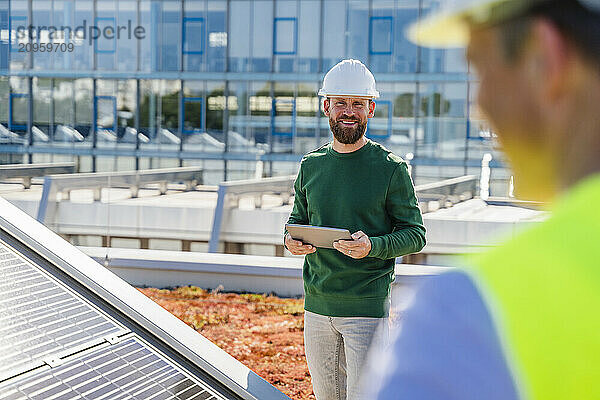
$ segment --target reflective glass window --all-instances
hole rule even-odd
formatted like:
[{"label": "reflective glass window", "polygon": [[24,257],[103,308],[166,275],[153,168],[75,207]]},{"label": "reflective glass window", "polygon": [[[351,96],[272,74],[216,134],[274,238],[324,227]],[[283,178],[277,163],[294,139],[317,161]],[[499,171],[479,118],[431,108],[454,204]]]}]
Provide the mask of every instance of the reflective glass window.
[{"label": "reflective glass window", "polygon": [[50,140],[50,129],[52,117],[51,113],[52,99],[52,80],[48,78],[33,78],[33,116],[32,139],[35,144],[47,144]]},{"label": "reflective glass window", "polygon": [[10,90],[8,100],[8,130],[19,135],[20,135],[23,142],[26,135],[28,120],[28,113],[29,99],[27,79],[24,78],[10,77]]},{"label": "reflective glass window", "polygon": [[419,154],[429,157],[448,158],[459,158],[464,157],[464,150],[466,126],[467,94],[467,83],[431,83],[420,85],[421,107],[421,117],[423,125],[423,137],[419,144]]},{"label": "reflective glass window", "polygon": [[249,84],[248,108],[249,112],[249,122],[250,136],[254,138],[255,142],[268,145],[270,140],[269,135],[271,127],[271,111],[272,107],[271,84],[268,82],[254,81]]},{"label": "reflective glass window", "polygon": [[368,31],[369,39],[369,55],[370,69],[374,72],[393,72],[393,54],[395,42],[399,36],[403,36],[405,32],[396,32],[395,0],[374,0],[372,3],[371,15],[369,19]]},{"label": "reflective glass window", "polygon": [[248,89],[248,82],[229,82],[229,93],[228,100],[229,117],[228,150],[234,152],[248,152],[252,151],[256,143],[253,136],[253,131],[250,127],[250,123],[251,117],[249,112]]},{"label": "reflective glass window", "polygon": [[205,81],[184,81],[183,84],[182,110],[183,114],[182,117],[183,125],[182,132],[184,136],[184,143],[188,143],[188,139],[192,139],[194,142],[193,135],[201,135],[205,125],[204,122],[204,109]]},{"label": "reflective glass window", "polygon": [[319,134],[320,134],[319,125],[319,98],[317,94],[319,84],[315,83],[302,82],[298,84],[295,101],[296,111],[296,136],[294,146],[294,153],[299,154],[304,154],[314,149],[318,146]]},{"label": "reflective glass window", "polygon": [[252,50],[252,71],[259,72],[271,72],[271,62],[273,54],[273,4],[272,0],[256,0],[254,3],[253,15]]},{"label": "reflective glass window", "polygon": [[[421,50],[421,72],[435,73],[452,72],[467,72],[467,65],[464,56],[464,49],[433,49],[423,47]],[[435,11],[438,10],[443,3],[443,0],[423,0],[423,6],[422,15],[426,16]]]},{"label": "reflective glass window", "polygon": [[133,0],[119,0],[117,3],[118,11],[116,15],[116,19],[117,25],[116,30],[116,47],[117,51],[116,58],[116,65],[118,70],[123,71],[137,71],[138,67],[138,42],[145,42],[148,38],[146,28],[140,25],[137,14],[137,2]]},{"label": "reflective glass window", "polygon": [[221,152],[225,151],[225,147],[223,129],[223,118],[225,107],[224,84],[219,82],[193,81],[184,81],[184,88],[183,105],[184,119],[184,150],[188,151],[205,152]]},{"label": "reflective glass window", "polygon": [[181,141],[179,129],[180,108],[179,93],[181,89],[180,85],[180,81],[174,80],[140,80],[141,101],[140,99],[140,132],[150,139],[148,143],[141,144],[143,148],[155,150],[166,150],[175,151],[179,149]]},{"label": "reflective glass window", "polygon": [[51,16],[52,26],[57,29],[49,34],[49,41],[55,45],[57,50],[52,53],[53,63],[52,68],[59,70],[69,70],[73,69],[73,55],[75,54],[74,31],[75,27],[74,22],[74,5],[72,0],[55,0],[49,14]]},{"label": "reflective glass window", "polygon": [[230,46],[229,63],[229,70],[233,72],[244,72],[249,70],[251,42],[251,23],[253,19],[251,13],[253,10],[252,3],[248,1],[231,1],[229,10],[230,14],[230,22],[229,31],[231,38],[229,45]]},{"label": "reflective glass window", "polygon": [[10,4],[9,33],[8,41],[10,42],[9,50],[10,54],[10,70],[21,70],[30,68],[29,59],[30,52],[27,51],[26,45],[31,45],[27,31],[27,28],[31,22],[28,17],[28,5],[26,0],[12,0]]},{"label": "reflective glass window", "polygon": [[9,53],[9,21],[8,0],[0,0],[0,70],[8,69]]},{"label": "reflective glass window", "polygon": [[9,82],[8,77],[0,76],[0,125],[7,129],[8,123],[8,110],[9,88]]},{"label": "reflective glass window", "polygon": [[192,71],[201,71],[203,68],[203,63],[205,50],[206,22],[204,17],[193,17],[185,16],[183,20],[183,53],[185,70]]},{"label": "reflective glass window", "polygon": [[318,72],[319,62],[319,44],[321,33],[321,11],[320,2],[316,0],[306,0],[298,2],[299,8],[298,34],[297,65],[297,72],[307,73],[312,72]]},{"label": "reflective glass window", "polygon": [[179,81],[169,80],[159,80],[160,86],[161,99],[160,106],[160,112],[158,115],[161,126],[173,132],[178,132],[179,126],[179,91],[181,90]]},{"label": "reflective glass window", "polygon": [[183,133],[186,135],[192,135],[195,133],[200,133],[203,128],[202,120],[203,110],[203,97],[195,98],[185,97],[182,99],[183,103]]},{"label": "reflective glass window", "polygon": [[[226,11],[227,3],[219,0],[209,0],[207,3],[207,31],[206,62],[208,71],[217,72],[225,71],[225,63],[228,40],[226,27],[227,19]],[[246,15],[246,24],[248,24],[248,18]]]},{"label": "reflective glass window", "polygon": [[285,0],[276,2],[276,12],[273,24],[273,55],[276,72],[293,72],[295,69],[295,63],[297,51],[298,37],[298,4],[296,1]]},{"label": "reflective glass window", "polygon": [[53,129],[51,133],[51,141],[54,146],[74,146],[78,143],[82,142],[84,138],[82,134],[75,129],[76,124],[75,121],[76,97],[74,90],[74,81],[70,79],[53,79],[53,85],[52,96],[54,113],[53,118]]},{"label": "reflective glass window", "polygon": [[225,71],[225,58],[227,46],[226,17],[226,3],[221,1],[192,0],[184,2],[183,47],[184,70],[189,71]]},{"label": "reflective glass window", "polygon": [[387,98],[391,100],[392,106],[391,131],[391,135],[385,142],[386,146],[396,153],[404,157],[405,154],[414,151],[414,141],[417,134],[417,121],[415,112],[416,92],[416,85],[411,83],[398,83],[394,84],[386,84],[383,89],[388,93]]},{"label": "reflective glass window", "polygon": [[140,132],[151,139],[149,144],[153,147],[158,145],[160,138],[157,126],[157,120],[156,116],[159,100],[158,90],[159,92],[159,82],[152,80],[140,80],[140,99],[139,110]]},{"label": "reflective glass window", "polygon": [[378,89],[380,93],[380,97],[375,100],[375,116],[369,120],[366,135],[370,138],[385,145],[391,136],[392,127],[393,99],[393,83],[378,83]]},{"label": "reflective glass window", "polygon": [[74,33],[75,38],[73,42],[74,44],[74,52],[72,53],[74,58],[74,67],[79,70],[90,70],[94,68],[94,55],[93,36],[90,35],[90,26],[94,26],[93,1],[89,0],[78,0],[74,2],[74,17],[73,22],[75,26]]},{"label": "reflective glass window", "polygon": [[369,122],[369,126],[367,134],[370,138],[374,139],[380,142],[386,141],[391,135],[393,105],[392,101],[385,99],[378,99],[376,103],[375,115]]},{"label": "reflective glass window", "polygon": [[393,46],[394,50],[392,58],[394,72],[403,73],[417,72],[417,46],[408,40],[404,34],[408,26],[418,19],[419,11],[419,0],[397,0],[397,7],[395,11],[394,28],[394,41]]},{"label": "reflective glass window", "polygon": [[[97,12],[94,24],[94,29],[90,31],[95,39],[93,45],[96,61],[96,69],[114,70],[116,65],[117,29],[117,5],[115,0],[97,0]],[[129,57],[135,59],[130,55]]]},{"label": "reflective glass window", "polygon": [[117,96],[116,112],[117,138],[119,143],[127,144],[125,146],[135,147],[136,139],[141,143],[149,143],[149,138],[141,133],[136,131],[135,126],[135,114],[137,111],[136,84],[136,80],[118,80],[116,83],[116,98]]},{"label": "reflective glass window", "polygon": [[203,0],[184,1],[183,32],[182,30],[183,55],[184,69],[187,71],[203,71],[206,48],[207,19],[205,9],[207,3]]},{"label": "reflective glass window", "polygon": [[181,0],[165,0],[161,2],[162,8],[162,12],[160,22],[160,45],[159,49],[160,53],[160,70],[165,71],[176,71],[180,69],[182,30],[181,7]]},{"label": "reflective glass window", "polygon": [[348,8],[349,34],[348,39],[348,57],[351,58],[357,59],[365,63],[368,61],[368,54],[369,36],[368,32],[369,20],[369,3],[361,0],[348,0]]},{"label": "reflective glass window", "polygon": [[183,50],[184,54],[196,54],[200,55],[204,52],[205,32],[205,20],[201,17],[184,17],[183,22],[183,28],[184,42]]},{"label": "reflective glass window", "polygon": [[93,84],[92,79],[83,78],[75,80],[73,93],[75,94],[75,124],[74,129],[85,139],[87,144],[91,145],[92,139],[91,135],[93,115]]},{"label": "reflective glass window", "polygon": [[140,26],[144,28],[144,39],[139,41],[140,53],[140,70],[145,72],[156,71],[158,70],[160,50],[158,46],[159,30],[158,23],[160,16],[160,4],[157,2],[152,2],[149,0],[141,0],[139,4]]},{"label": "reflective glass window", "polygon": [[294,151],[294,145],[296,137],[296,116],[297,106],[295,92],[295,85],[291,83],[282,83],[276,82],[274,86],[274,97],[272,102],[271,117],[271,130],[272,136],[271,151],[277,153],[289,153]]},{"label": "reflective glass window", "polygon": [[275,33],[274,54],[285,55],[292,55],[296,53],[297,31],[297,19],[292,17],[288,18],[275,18],[274,25]]},{"label": "reflective glass window", "polygon": [[[13,77],[0,77],[0,101],[4,104],[0,104],[0,143],[12,143],[25,144],[25,130],[22,126],[27,123],[26,114],[24,122],[21,117],[21,119],[13,122],[13,110],[15,106],[23,108],[27,108],[27,83],[25,79]],[[15,125],[16,123],[21,124],[21,127]],[[22,104],[24,99],[26,104]],[[14,94],[18,95],[13,98]]]},{"label": "reflective glass window", "polygon": [[393,18],[392,16],[377,16],[370,18],[369,31],[370,29],[370,37],[369,50],[372,55],[391,55],[393,42],[392,38]]},{"label": "reflective glass window", "polygon": [[214,137],[224,143],[223,132],[223,119],[225,107],[224,87],[225,87],[224,83],[220,82],[209,81],[205,84],[207,85],[206,96],[206,131]]},{"label": "reflective glass window", "polygon": [[322,39],[323,50],[322,71],[326,72],[334,65],[345,57],[346,51],[346,34],[347,28],[346,23],[347,5],[345,0],[330,0],[323,3],[323,8],[324,12],[323,19],[323,35]]},{"label": "reflective glass window", "polygon": [[118,139],[117,104],[117,82],[114,80],[99,80],[96,80],[96,96],[94,100],[94,104],[97,144],[98,147],[116,147]]},{"label": "reflective glass window", "polygon": [[52,7],[51,1],[47,0],[36,1],[32,10],[33,24],[35,28],[33,43],[36,43],[38,51],[33,52],[34,63],[33,61],[34,69],[41,70],[47,70],[53,68],[53,41],[50,37],[51,30],[48,28],[54,25]]}]

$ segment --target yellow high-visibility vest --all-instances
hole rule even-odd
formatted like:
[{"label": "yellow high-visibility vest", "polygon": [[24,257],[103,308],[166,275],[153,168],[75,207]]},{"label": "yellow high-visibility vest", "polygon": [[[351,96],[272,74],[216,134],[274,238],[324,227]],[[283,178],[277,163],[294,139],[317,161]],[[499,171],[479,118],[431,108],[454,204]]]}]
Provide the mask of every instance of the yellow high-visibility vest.
[{"label": "yellow high-visibility vest", "polygon": [[600,176],[594,176],[579,183],[556,204],[551,218],[504,245],[474,259],[475,268],[469,270],[480,288],[493,314],[524,399],[570,399],[583,400],[600,399]]}]

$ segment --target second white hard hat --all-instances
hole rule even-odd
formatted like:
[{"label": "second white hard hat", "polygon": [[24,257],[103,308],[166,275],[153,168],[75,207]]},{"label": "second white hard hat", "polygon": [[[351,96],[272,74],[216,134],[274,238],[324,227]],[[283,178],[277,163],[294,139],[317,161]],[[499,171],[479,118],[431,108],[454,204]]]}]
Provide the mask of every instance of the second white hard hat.
[{"label": "second white hard hat", "polygon": [[348,96],[370,98],[379,98],[379,93],[376,89],[376,83],[372,73],[369,70],[362,62],[352,59],[348,59],[340,62],[330,69],[324,77],[322,88],[318,92],[318,96]]}]

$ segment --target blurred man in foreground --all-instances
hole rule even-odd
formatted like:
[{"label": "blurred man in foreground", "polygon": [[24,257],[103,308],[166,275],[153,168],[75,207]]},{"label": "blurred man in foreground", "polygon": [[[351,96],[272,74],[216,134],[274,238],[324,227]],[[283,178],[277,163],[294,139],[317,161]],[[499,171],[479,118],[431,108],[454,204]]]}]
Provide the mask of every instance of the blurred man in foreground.
[{"label": "blurred man in foreground", "polygon": [[447,2],[441,11],[413,27],[409,33],[413,41],[422,45],[439,47],[467,44],[467,56],[480,79],[478,103],[493,125],[514,172],[517,192],[521,198],[546,201],[552,205],[553,214],[550,219],[498,248],[467,261],[469,267],[430,279],[421,288],[412,307],[406,314],[390,352],[380,355],[366,384],[373,399],[600,399],[600,208],[600,0],[504,0],[486,1],[458,0]]}]

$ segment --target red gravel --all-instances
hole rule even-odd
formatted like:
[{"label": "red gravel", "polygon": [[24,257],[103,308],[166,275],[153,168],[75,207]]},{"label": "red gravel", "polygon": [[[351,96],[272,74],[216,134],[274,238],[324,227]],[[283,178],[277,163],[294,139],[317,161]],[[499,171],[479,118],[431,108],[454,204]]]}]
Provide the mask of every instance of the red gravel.
[{"label": "red gravel", "polygon": [[266,295],[221,293],[209,292],[196,287],[181,287],[172,290],[148,288],[139,290],[265,379],[291,398],[296,400],[315,399],[305,358],[303,339],[303,299],[286,299]]}]

